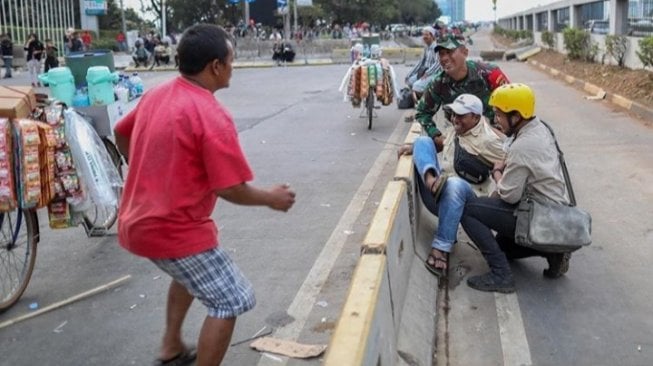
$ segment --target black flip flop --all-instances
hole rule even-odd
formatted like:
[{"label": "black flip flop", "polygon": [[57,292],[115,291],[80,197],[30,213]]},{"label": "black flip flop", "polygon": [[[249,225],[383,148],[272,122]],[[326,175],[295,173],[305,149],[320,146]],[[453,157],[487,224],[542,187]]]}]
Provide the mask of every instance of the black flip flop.
[{"label": "black flip flop", "polygon": [[[448,260],[445,255],[445,258],[438,258],[434,256],[431,254],[429,254],[427,259],[424,263],[426,268],[434,275],[439,278],[443,278],[446,277],[446,269],[440,268],[436,268],[434,264],[438,261],[446,263],[448,266]],[[429,264],[429,259],[433,259],[434,263],[433,265]]]},{"label": "black flip flop", "polygon": [[153,366],[185,366],[190,365],[194,362],[197,357],[197,351],[195,347],[190,347],[173,357],[169,359],[165,360],[158,359],[154,361]]}]

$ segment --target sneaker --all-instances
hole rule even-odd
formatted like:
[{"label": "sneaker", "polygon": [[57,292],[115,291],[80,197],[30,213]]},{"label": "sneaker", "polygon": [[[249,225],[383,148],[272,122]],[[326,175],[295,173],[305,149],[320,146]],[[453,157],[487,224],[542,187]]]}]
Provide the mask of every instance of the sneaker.
[{"label": "sneaker", "polygon": [[511,293],[515,292],[515,284],[511,275],[505,277],[501,277],[491,272],[477,276],[473,276],[467,279],[468,286],[476,290],[490,292]]},{"label": "sneaker", "polygon": [[550,254],[546,257],[548,262],[549,268],[544,270],[543,273],[544,277],[555,279],[560,277],[564,275],[568,271],[569,267],[569,262],[571,257],[571,253],[557,253],[553,254]]}]

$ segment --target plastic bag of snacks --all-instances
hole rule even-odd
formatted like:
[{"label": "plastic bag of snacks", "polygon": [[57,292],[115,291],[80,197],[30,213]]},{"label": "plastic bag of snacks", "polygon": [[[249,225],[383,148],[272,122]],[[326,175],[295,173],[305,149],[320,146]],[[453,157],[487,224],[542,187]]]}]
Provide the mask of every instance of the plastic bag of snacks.
[{"label": "plastic bag of snacks", "polygon": [[18,151],[17,167],[18,177],[17,176],[20,207],[28,209],[36,207],[41,201],[41,177],[40,172],[39,149],[40,139],[38,129],[35,121],[22,119],[15,122],[14,126]]},{"label": "plastic bag of snacks", "polygon": [[0,120],[0,212],[6,212],[14,210],[17,206],[16,192],[14,183],[13,144],[12,124],[10,123],[8,119],[2,118]]},{"label": "plastic bag of snacks", "polygon": [[89,200],[87,200],[74,164],[70,148],[66,140],[63,107],[60,105],[55,105],[45,109],[45,115],[47,124],[52,127],[52,135],[55,144],[54,153],[54,166],[55,170],[54,189],[54,196],[48,207],[49,221],[50,227],[55,229],[75,226],[75,221],[70,208],[70,204],[80,205]]},{"label": "plastic bag of snacks", "polygon": [[[90,124],[80,115],[72,109],[64,110],[66,136],[71,149],[74,164],[82,178],[83,185],[86,189],[92,202],[98,205],[114,207],[118,205],[118,197],[114,188],[122,187],[122,180],[101,139]],[[74,211],[79,211],[78,207],[73,205]]]},{"label": "plastic bag of snacks", "polygon": [[37,126],[41,142],[39,150],[39,154],[41,181],[41,200],[38,205],[39,208],[46,206],[51,201],[55,198],[56,194],[55,187],[55,181],[56,177],[55,172],[55,163],[56,165],[55,151],[57,143],[54,129],[50,126],[41,122],[37,122]]}]

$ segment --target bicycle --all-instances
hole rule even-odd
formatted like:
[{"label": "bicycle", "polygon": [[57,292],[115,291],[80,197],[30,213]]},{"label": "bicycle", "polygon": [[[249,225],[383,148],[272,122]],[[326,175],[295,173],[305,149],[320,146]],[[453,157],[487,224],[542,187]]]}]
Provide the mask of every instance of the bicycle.
[{"label": "bicycle", "polygon": [[[40,233],[37,211],[35,208],[29,209],[18,208],[13,211],[0,213],[0,313],[6,311],[18,301],[26,289],[34,269]],[[102,206],[92,204],[91,208],[81,213],[81,223],[88,237],[104,236],[117,220],[119,208]],[[115,144],[106,136],[102,136],[101,139],[122,179],[122,169],[124,161]],[[122,190],[118,188],[116,193],[119,199]]]},{"label": "bicycle", "polygon": [[375,87],[369,87],[368,94],[365,100],[365,106],[363,110],[359,116],[359,118],[368,118],[368,130],[372,130],[373,119],[378,117],[373,109],[379,109],[380,107],[375,106]]}]

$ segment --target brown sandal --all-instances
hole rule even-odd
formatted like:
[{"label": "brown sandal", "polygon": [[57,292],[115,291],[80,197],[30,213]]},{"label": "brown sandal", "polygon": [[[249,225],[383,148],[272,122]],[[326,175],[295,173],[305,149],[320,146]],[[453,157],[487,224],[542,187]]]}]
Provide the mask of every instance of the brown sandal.
[{"label": "brown sandal", "polygon": [[436,179],[436,181],[432,184],[431,189],[431,191],[433,195],[436,202],[438,201],[442,192],[448,178],[447,176],[439,175]]}]

